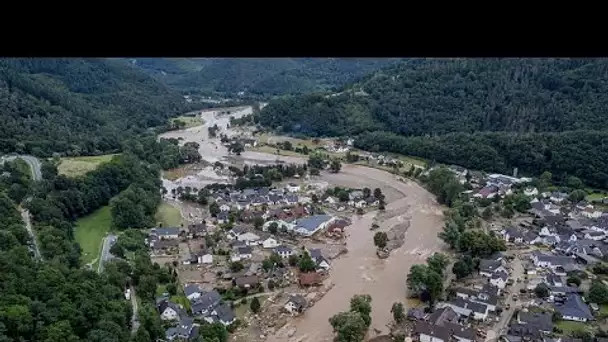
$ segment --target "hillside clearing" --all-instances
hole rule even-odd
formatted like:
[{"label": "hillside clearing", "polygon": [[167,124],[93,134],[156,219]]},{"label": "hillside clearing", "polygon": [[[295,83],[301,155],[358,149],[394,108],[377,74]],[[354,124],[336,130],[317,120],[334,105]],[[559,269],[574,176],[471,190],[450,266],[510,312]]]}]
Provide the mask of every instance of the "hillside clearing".
[{"label": "hillside clearing", "polygon": [[155,217],[156,221],[162,223],[162,227],[177,227],[181,226],[182,220],[181,214],[179,209],[167,203],[162,203],[158,208]]},{"label": "hillside clearing", "polygon": [[69,157],[61,158],[58,168],[59,173],[68,177],[75,177],[86,174],[86,173],[95,169],[103,163],[108,162],[117,154],[106,154],[108,155],[73,157]]},{"label": "hillside clearing", "polygon": [[82,249],[82,253],[81,260],[85,263],[90,263],[99,256],[102,244],[102,240],[110,230],[112,221],[111,214],[109,206],[104,206],[91,214],[76,220],[75,239],[79,244]]},{"label": "hillside clearing", "polygon": [[180,117],[172,118],[171,121],[172,122],[179,120],[185,123],[185,125],[183,129],[202,125],[204,124],[204,120],[199,116],[178,116]]}]

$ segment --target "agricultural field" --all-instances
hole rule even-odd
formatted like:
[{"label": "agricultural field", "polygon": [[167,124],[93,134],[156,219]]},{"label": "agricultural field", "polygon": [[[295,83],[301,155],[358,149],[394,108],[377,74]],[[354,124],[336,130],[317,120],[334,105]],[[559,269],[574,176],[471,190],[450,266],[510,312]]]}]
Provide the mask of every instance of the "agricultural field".
[{"label": "agricultural field", "polygon": [[102,240],[110,230],[112,221],[111,214],[109,206],[104,206],[91,214],[76,220],[75,239],[79,244],[82,249],[82,253],[81,260],[85,263],[93,263],[99,256],[102,245]]},{"label": "agricultural field", "polygon": [[162,224],[163,227],[179,227],[182,222],[182,218],[181,213],[179,209],[167,203],[162,203],[158,208],[155,217],[156,221]]},{"label": "agricultural field", "polygon": [[103,163],[108,162],[117,154],[107,154],[109,155],[91,156],[73,157],[69,157],[61,158],[58,167],[59,174],[64,175],[68,177],[75,177],[83,175],[90,171],[95,169]]}]

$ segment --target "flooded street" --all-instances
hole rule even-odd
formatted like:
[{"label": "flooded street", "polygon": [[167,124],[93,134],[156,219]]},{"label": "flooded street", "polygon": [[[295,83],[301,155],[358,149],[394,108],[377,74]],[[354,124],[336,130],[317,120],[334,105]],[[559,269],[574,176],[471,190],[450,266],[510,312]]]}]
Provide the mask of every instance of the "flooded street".
[{"label": "flooded street", "polygon": [[442,210],[432,195],[415,183],[411,182],[405,183],[396,180],[395,176],[383,171],[358,166],[344,165],[341,173],[329,176],[337,185],[341,185],[339,179],[342,172],[345,179],[360,176],[359,186],[390,188],[402,197],[393,199],[387,206],[386,212],[398,214],[386,221],[379,220],[380,230],[384,231],[403,220],[411,218],[411,225],[405,236],[405,244],[400,248],[393,251],[388,259],[381,260],[376,256],[373,241],[374,232],[369,229],[377,212],[370,212],[361,217],[354,215],[352,225],[348,227],[348,253],[333,261],[330,279],[336,286],[301,317],[288,324],[287,328],[295,327],[297,332],[292,338],[287,338],[280,331],[267,340],[272,342],[303,341],[313,342],[330,341],[334,338],[328,319],[338,312],[348,310],[350,297],[357,294],[370,294],[372,298],[372,324],[370,330],[371,337],[375,328],[383,332],[388,332],[386,325],[392,320],[391,307],[394,302],[399,301],[406,303],[406,279],[411,265],[424,262],[431,253],[442,249],[443,245],[437,236],[443,225]]}]

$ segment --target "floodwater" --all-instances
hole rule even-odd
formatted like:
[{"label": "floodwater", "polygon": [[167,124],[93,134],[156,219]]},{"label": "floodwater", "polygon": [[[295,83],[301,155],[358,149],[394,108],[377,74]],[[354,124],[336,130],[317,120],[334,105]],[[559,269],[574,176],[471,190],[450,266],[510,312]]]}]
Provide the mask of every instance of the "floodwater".
[{"label": "floodwater", "polygon": [[[376,329],[384,333],[388,332],[386,325],[392,320],[391,307],[394,302],[400,301],[407,305],[406,294],[406,280],[409,269],[413,264],[424,263],[426,258],[435,251],[440,251],[444,246],[437,236],[443,224],[442,210],[432,195],[414,182],[404,183],[396,180],[394,175],[383,171],[359,166],[344,165],[342,171],[331,178],[338,178],[343,173],[345,177],[360,177],[359,186],[390,188],[399,195],[388,204],[386,211],[399,214],[385,222],[396,225],[401,218],[411,218],[411,224],[405,236],[405,242],[403,246],[393,251],[388,259],[379,259],[376,255],[372,236],[377,232],[368,230],[377,212],[370,212],[362,216],[353,216],[353,223],[348,229],[347,247],[350,252],[332,262],[331,276],[330,280],[335,283],[335,287],[301,317],[294,320],[287,328],[296,327],[296,334],[289,338],[280,331],[269,337],[268,342],[302,341],[311,342],[331,341],[333,337],[332,329],[328,321],[330,317],[339,312],[348,310],[350,298],[357,294],[370,294],[372,298],[372,322],[369,335],[373,336]],[[381,230],[388,230],[391,226],[380,221]]]}]

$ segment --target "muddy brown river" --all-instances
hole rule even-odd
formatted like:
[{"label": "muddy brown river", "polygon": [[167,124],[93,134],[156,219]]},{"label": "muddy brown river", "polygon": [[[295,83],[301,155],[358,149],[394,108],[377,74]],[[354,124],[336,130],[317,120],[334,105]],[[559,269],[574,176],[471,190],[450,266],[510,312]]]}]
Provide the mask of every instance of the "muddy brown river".
[{"label": "muddy brown river", "polygon": [[[357,294],[370,294],[372,298],[372,322],[369,335],[373,337],[375,328],[384,333],[389,331],[386,326],[392,319],[390,308],[394,302],[401,301],[406,305],[406,278],[411,265],[424,262],[431,253],[441,250],[444,246],[437,236],[443,225],[442,209],[436,202],[433,196],[413,181],[405,183],[396,180],[394,175],[383,171],[358,166],[344,165],[341,173],[329,176],[338,186],[341,178],[358,177],[361,186],[391,188],[395,197],[387,206],[386,212],[400,213],[384,222],[379,222],[382,230],[388,230],[390,226],[411,218],[410,227],[406,233],[404,245],[393,251],[388,259],[381,260],[376,256],[373,241],[374,232],[369,229],[377,212],[370,212],[363,216],[353,216],[353,223],[348,229],[347,245],[349,253],[333,261],[330,279],[336,286],[302,316],[294,320],[267,340],[272,342],[303,341],[313,342],[332,341],[333,335],[328,319],[338,312],[348,310],[350,298]],[[284,330],[296,327],[296,333],[291,339],[283,334]]]}]

